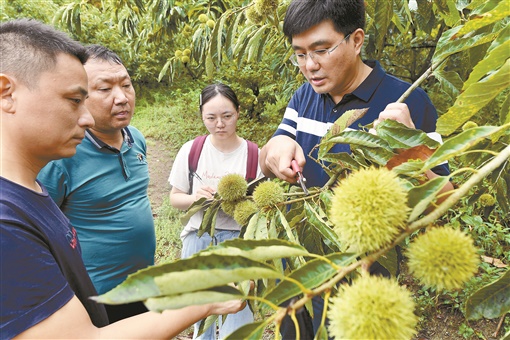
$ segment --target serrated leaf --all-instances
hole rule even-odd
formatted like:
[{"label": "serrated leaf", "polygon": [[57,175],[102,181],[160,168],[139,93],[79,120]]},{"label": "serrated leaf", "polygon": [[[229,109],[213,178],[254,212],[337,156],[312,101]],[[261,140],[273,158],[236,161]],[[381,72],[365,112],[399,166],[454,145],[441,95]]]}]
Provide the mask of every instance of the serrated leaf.
[{"label": "serrated leaf", "polygon": [[[510,33],[510,28],[508,27],[501,33],[501,37],[492,42],[491,47],[485,56],[481,61],[477,63],[473,70],[470,74],[468,80],[464,83],[463,90],[464,90],[487,75],[500,68],[505,62],[508,58],[510,49],[510,40],[508,40],[508,36]],[[500,42],[499,39],[505,39]]]},{"label": "serrated leaf", "polygon": [[[331,278],[337,273],[336,269],[322,259],[314,259],[309,261],[303,266],[293,271],[288,277],[298,281],[307,289],[312,289],[317,287]],[[272,290],[268,291],[264,297],[264,299],[271,301],[273,303],[278,305],[291,298],[302,293],[301,289],[294,283],[287,280],[283,280]],[[338,266],[346,266],[356,260],[357,256],[356,254],[351,254],[334,253],[325,257]]]},{"label": "serrated leaf", "polygon": [[287,257],[304,256],[309,255],[308,251],[303,247],[297,243],[290,242],[285,240],[275,239],[254,240],[244,239],[231,239],[220,243],[216,246],[210,247],[200,252],[200,253],[205,255],[212,254],[235,256],[243,256],[258,261],[264,261],[272,259]]},{"label": "serrated leaf", "polygon": [[501,20],[505,20],[510,14],[510,7],[507,1],[501,1],[495,8],[488,12],[478,15],[471,19],[458,31],[458,35],[461,35],[475,31],[483,27],[497,22]]},{"label": "serrated leaf", "polygon": [[423,213],[436,197],[443,187],[449,182],[449,178],[440,176],[432,179],[428,181],[422,185],[415,187],[408,192],[408,205],[412,210],[410,215],[407,222],[411,222],[415,220]]},{"label": "serrated leaf", "polygon": [[368,111],[368,107],[363,109],[357,109],[349,110],[344,113],[335,121],[331,127],[323,137],[322,140],[326,140],[342,132],[356,121],[364,116]]},{"label": "serrated leaf", "polygon": [[307,218],[307,222],[315,228],[317,232],[319,232],[324,240],[326,240],[336,247],[338,250],[342,249],[342,246],[338,239],[338,237],[332,229],[331,224],[326,222],[318,213],[308,202],[304,202],[305,213]]},{"label": "serrated leaf", "polygon": [[237,289],[231,286],[223,286],[219,287],[215,287],[210,289],[180,294],[169,296],[150,298],[143,302],[149,311],[160,312],[169,309],[178,309],[193,305],[199,305],[211,303],[223,302],[242,298],[244,295]]},{"label": "serrated leaf", "polygon": [[366,132],[354,130],[349,130],[340,133],[339,135],[336,135],[326,140],[323,139],[319,145],[318,157],[321,158],[336,144],[348,144],[357,145],[374,148],[382,148],[387,150],[391,152],[391,149],[385,140],[375,135]]},{"label": "serrated leaf", "polygon": [[206,209],[212,204],[212,200],[208,200],[207,198],[203,197],[193,203],[183,216],[181,216],[180,221],[182,225],[186,225],[189,221],[189,220],[194,214],[203,209],[205,210]]},{"label": "serrated leaf", "polygon": [[432,139],[424,132],[418,129],[413,129],[408,127],[403,124],[393,120],[387,119],[382,122],[376,127],[377,135],[385,141],[392,149],[401,148],[407,148],[424,145],[430,148],[436,148],[440,145],[438,142]]},{"label": "serrated leaf", "polygon": [[398,256],[395,247],[394,247],[380,257],[377,261],[380,265],[384,267],[393,277],[396,277],[399,269]]},{"label": "serrated leaf", "polygon": [[214,254],[201,256],[197,254],[189,258],[146,268],[128,276],[125,281],[113,289],[106,293],[94,298],[98,302],[110,304],[119,304],[145,300],[152,297],[158,297],[196,291],[224,285],[234,282],[238,282],[252,279],[269,278],[281,278],[282,275],[266,264],[240,256],[222,256]]},{"label": "serrated leaf", "polygon": [[259,340],[263,338],[263,334],[265,329],[271,321],[270,319],[266,319],[265,321],[261,321],[248,324],[242,326],[226,337],[225,340],[235,340],[239,339],[254,340]]},{"label": "serrated leaf", "polygon": [[455,104],[444,114],[437,120],[437,132],[443,135],[449,135],[459,128],[482,108],[493,99],[502,91],[506,89],[510,86],[510,59],[507,59],[504,65],[499,69],[489,75],[482,80],[469,86],[456,100]]},{"label": "serrated leaf", "polygon": [[219,200],[214,200],[210,206],[205,211],[203,215],[200,227],[197,232],[197,236],[200,237],[207,232],[211,234],[209,235],[214,235],[215,232],[216,220],[218,212],[220,209],[220,204],[221,204]]},{"label": "serrated leaf", "polygon": [[495,33],[482,34],[461,38],[457,37],[458,32],[461,30],[462,26],[458,26],[444,32],[438,42],[433,58],[432,63],[433,65],[438,64],[446,58],[451,55],[471,49],[476,46],[479,46],[487,43],[491,43],[497,36],[499,34]]},{"label": "serrated leaf", "polygon": [[400,175],[403,175],[416,176],[422,173],[423,173],[424,163],[423,161],[417,160],[410,160],[412,161],[405,162],[391,169],[394,172]]},{"label": "serrated leaf", "polygon": [[354,156],[359,155],[367,161],[373,164],[377,164],[381,166],[385,165],[394,155],[394,153],[386,149],[380,148],[375,148],[351,145],[351,151]]},{"label": "serrated leaf", "polygon": [[463,81],[457,72],[453,71],[446,71],[442,69],[438,68],[433,71],[434,76],[440,83],[443,90],[450,98],[454,99],[458,96],[463,85]]},{"label": "serrated leaf", "polygon": [[[352,154],[344,152],[340,152],[342,153],[328,153],[322,157],[321,156],[321,160],[335,164],[336,164],[340,165],[342,169],[347,169],[358,170],[361,166],[361,165],[357,160],[353,158]],[[341,169],[337,169],[339,170],[333,172],[337,172]]]},{"label": "serrated leaf", "polygon": [[243,237],[246,239],[254,239],[256,240],[261,239],[267,239],[267,219],[265,215],[258,212],[252,216],[249,222]]},{"label": "serrated leaf", "polygon": [[477,320],[483,317],[490,319],[496,318],[510,312],[510,270],[507,270],[499,279],[485,286],[470,296],[467,301],[466,306],[466,317],[470,320]]},{"label": "serrated leaf", "polygon": [[445,162],[449,159],[460,154],[474,145],[479,141],[497,132],[503,128],[501,127],[483,126],[469,129],[460,133],[460,134],[445,141],[424,164],[423,171],[424,171]]}]

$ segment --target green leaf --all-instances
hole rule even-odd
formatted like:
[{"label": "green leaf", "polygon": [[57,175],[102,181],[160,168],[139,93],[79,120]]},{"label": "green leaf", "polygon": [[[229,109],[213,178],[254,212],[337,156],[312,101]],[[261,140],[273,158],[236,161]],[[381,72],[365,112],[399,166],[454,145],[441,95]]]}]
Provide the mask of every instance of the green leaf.
[{"label": "green leaf", "polygon": [[[337,273],[336,269],[327,262],[321,259],[313,259],[287,276],[298,281],[307,289],[312,289],[317,287],[331,278]],[[278,305],[291,298],[302,293],[301,289],[294,283],[287,280],[283,280],[272,290],[267,292],[263,299],[268,300],[277,305]],[[347,266],[357,259],[357,254],[344,253],[334,253],[325,257],[338,266]]]},{"label": "green leaf", "polygon": [[381,166],[385,165],[395,154],[387,149],[379,148],[363,147],[361,146],[351,145],[352,152],[353,156],[359,155],[361,157],[373,164],[377,164]]},{"label": "green leaf", "polygon": [[242,298],[244,295],[238,290],[231,286],[222,286],[205,290],[162,297],[148,298],[144,303],[147,308],[151,311],[157,312],[161,312],[168,309],[177,309],[193,305],[199,305],[211,303],[223,302]]},{"label": "green leaf", "polygon": [[219,243],[218,245],[210,247],[200,252],[201,255],[207,255],[212,254],[234,256],[243,256],[258,261],[264,261],[278,258],[300,256],[305,256],[309,255],[308,251],[303,247],[297,243],[290,242],[285,240],[275,239],[254,240],[244,239],[232,239]]},{"label": "green leaf", "polygon": [[470,320],[477,320],[483,317],[490,319],[496,318],[510,312],[510,270],[507,270],[499,279],[485,286],[470,296],[467,301],[466,306],[466,317]]},{"label": "green leaf", "polygon": [[243,237],[246,239],[253,239],[258,240],[263,239],[267,239],[268,237],[267,219],[265,215],[257,212],[254,216],[252,216],[249,222]]},{"label": "green leaf", "polygon": [[386,254],[382,255],[377,261],[382,266],[389,271],[390,274],[394,277],[396,277],[399,269],[398,256],[395,247],[391,248]]},{"label": "green leaf", "polygon": [[235,340],[239,339],[252,340],[258,340],[263,339],[264,330],[269,324],[273,320],[269,319],[264,320],[266,321],[261,321],[248,324],[244,325],[226,337],[225,340]]},{"label": "green leaf", "polygon": [[460,154],[474,145],[481,140],[502,129],[502,127],[483,126],[466,130],[461,133],[460,134],[445,141],[424,164],[423,172],[446,161],[451,158]]},{"label": "green leaf", "polygon": [[437,130],[440,134],[447,135],[451,134],[461,126],[501,92],[510,86],[510,59],[507,59],[505,63],[501,68],[487,76],[482,80],[469,86],[457,99],[453,107],[452,107],[438,119],[437,126]]},{"label": "green leaf", "polygon": [[463,35],[477,30],[485,26],[495,23],[502,20],[506,20],[509,15],[510,17],[510,7],[507,1],[500,1],[498,5],[492,10],[488,12],[477,15],[473,18],[468,21],[462,28],[462,29],[458,31],[458,35]]},{"label": "green leaf", "polygon": [[327,132],[322,138],[323,140],[327,140],[332,137],[342,132],[356,121],[365,115],[368,110],[367,108],[363,109],[357,109],[349,110],[344,113],[335,121],[331,127]]},{"label": "green leaf", "polygon": [[[307,219],[308,223],[312,225],[321,235],[323,240],[328,242],[335,246],[338,250],[342,249],[342,246],[338,239],[338,237],[333,230],[331,224],[325,220],[325,214],[322,216],[319,215],[318,211],[307,202],[304,202],[304,206]],[[319,205],[314,207],[320,209]]]},{"label": "green leaf", "polygon": [[375,4],[375,15],[374,22],[376,30],[376,48],[378,52],[377,56],[381,55],[384,48],[384,44],[387,32],[389,27],[391,23],[391,19],[393,15],[393,0],[387,0],[383,1],[377,1]]},{"label": "green leaf", "polygon": [[240,256],[222,256],[214,254],[201,256],[197,254],[189,258],[146,268],[128,276],[125,281],[113,289],[106,293],[94,298],[98,302],[110,304],[119,304],[145,300],[149,298],[186,293],[246,280],[265,278],[281,278],[282,275],[266,264]]},{"label": "green leaf", "polygon": [[490,43],[497,37],[497,33],[480,34],[478,35],[468,36],[461,38],[457,37],[458,32],[461,30],[462,26],[455,27],[443,33],[437,45],[432,62],[433,65],[439,63],[449,56],[460,52],[465,51],[484,44]]},{"label": "green leaf", "polygon": [[408,192],[408,206],[412,208],[412,210],[408,220],[409,223],[417,219],[426,209],[432,202],[436,197],[436,196],[441,190],[449,181],[449,177],[442,177],[440,176],[428,181],[422,185],[415,187]]},{"label": "green leaf", "polygon": [[441,83],[441,87],[450,98],[454,99],[458,96],[463,85],[463,81],[457,72],[453,71],[446,71],[442,69],[438,68],[433,71],[434,77]]},{"label": "green leaf", "polygon": [[212,201],[204,197],[203,197],[198,200],[194,202],[186,212],[180,219],[182,225],[186,225],[189,221],[189,220],[194,214],[203,209],[205,210],[206,209],[211,205]]},{"label": "green leaf", "polygon": [[288,238],[292,243],[299,244],[299,242],[296,238],[290,226],[282,212],[279,209],[278,212],[276,216],[274,217],[278,217],[278,220],[274,220],[275,222],[279,222],[284,228],[286,232]]},{"label": "green leaf", "polygon": [[215,231],[216,221],[218,212],[220,209],[220,201],[214,200],[208,209],[204,212],[200,227],[197,233],[197,236],[200,237],[207,232],[214,236]]},{"label": "green leaf", "polygon": [[434,149],[440,146],[438,142],[428,137],[427,133],[417,129],[409,128],[403,124],[387,118],[376,127],[377,135],[385,141],[393,149],[398,148],[402,148],[406,149],[415,146],[424,145]]},{"label": "green leaf", "polygon": [[382,148],[391,151],[391,149],[385,140],[379,137],[368,132],[348,130],[340,133],[339,135],[336,135],[326,140],[323,139],[319,145],[319,150],[318,157],[321,158],[336,144],[346,144],[359,145],[367,147],[376,148]]},{"label": "green leaf", "polygon": [[464,84],[463,89],[464,90],[478,81],[488,74],[492,73],[503,65],[508,58],[510,49],[510,40],[507,38],[510,34],[510,26],[507,26],[501,33],[500,37],[492,42],[491,47],[484,58],[475,66],[468,79]]}]

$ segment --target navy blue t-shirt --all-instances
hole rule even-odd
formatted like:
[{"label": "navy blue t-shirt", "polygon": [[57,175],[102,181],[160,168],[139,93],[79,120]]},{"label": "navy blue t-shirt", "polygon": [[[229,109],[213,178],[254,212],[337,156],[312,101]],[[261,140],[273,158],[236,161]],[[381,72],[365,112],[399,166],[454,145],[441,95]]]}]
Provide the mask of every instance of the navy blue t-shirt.
[{"label": "navy blue t-shirt", "polygon": [[[282,121],[274,135],[286,135],[296,140],[303,149],[307,161],[302,172],[307,181],[307,187],[323,186],[329,178],[325,171],[312,159],[308,155],[339,117],[348,110],[368,108],[368,112],[360,119],[352,124],[350,128],[355,129],[373,123],[388,104],[397,101],[404,92],[409,88],[410,84],[390,75],[385,72],[377,61],[365,61],[365,63],[373,69],[369,76],[351,93],[344,96],[340,103],[336,104],[328,94],[317,94],[308,82],[303,85],[295,92],[288,105]],[[409,108],[415,127],[427,133],[433,139],[441,141],[440,135],[435,133],[437,117],[437,111],[427,95],[421,88],[416,88],[405,101]],[[338,144],[329,152],[350,152],[350,147],[346,144]],[[447,175],[449,171],[446,165],[433,169],[438,175]],[[312,154],[313,158],[317,159],[318,148]]]},{"label": "navy blue t-shirt", "polygon": [[4,339],[13,337],[28,329],[52,315],[76,295],[85,307],[94,325],[100,327],[107,325],[108,321],[104,306],[89,299],[90,296],[97,295],[83,264],[80,248],[75,230],[48,194],[42,184],[43,193],[37,193],[0,176],[0,275],[1,279],[0,312],[0,338]]}]

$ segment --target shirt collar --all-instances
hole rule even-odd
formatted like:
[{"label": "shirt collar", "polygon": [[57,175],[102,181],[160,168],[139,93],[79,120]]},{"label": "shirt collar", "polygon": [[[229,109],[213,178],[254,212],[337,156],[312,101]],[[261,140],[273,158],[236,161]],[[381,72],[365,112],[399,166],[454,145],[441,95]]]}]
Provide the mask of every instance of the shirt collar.
[{"label": "shirt collar", "polygon": [[[97,149],[106,148],[110,149],[113,148],[101,140],[89,129],[88,128],[85,132],[85,138],[87,138]],[[123,134],[124,141],[130,148],[134,141],[133,137],[128,127],[121,129],[122,136]]]}]

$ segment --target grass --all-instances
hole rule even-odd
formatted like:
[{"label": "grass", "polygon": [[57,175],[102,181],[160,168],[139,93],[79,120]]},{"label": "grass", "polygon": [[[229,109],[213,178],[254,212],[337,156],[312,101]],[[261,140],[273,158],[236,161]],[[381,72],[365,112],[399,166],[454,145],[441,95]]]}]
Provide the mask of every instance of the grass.
[{"label": "grass", "polygon": [[156,212],[157,216],[155,219],[156,241],[155,263],[158,264],[174,260],[180,258],[182,246],[182,243],[179,236],[182,229],[181,221],[179,220],[182,215],[182,211],[176,209],[171,206],[168,197],[164,199],[163,203]]}]

